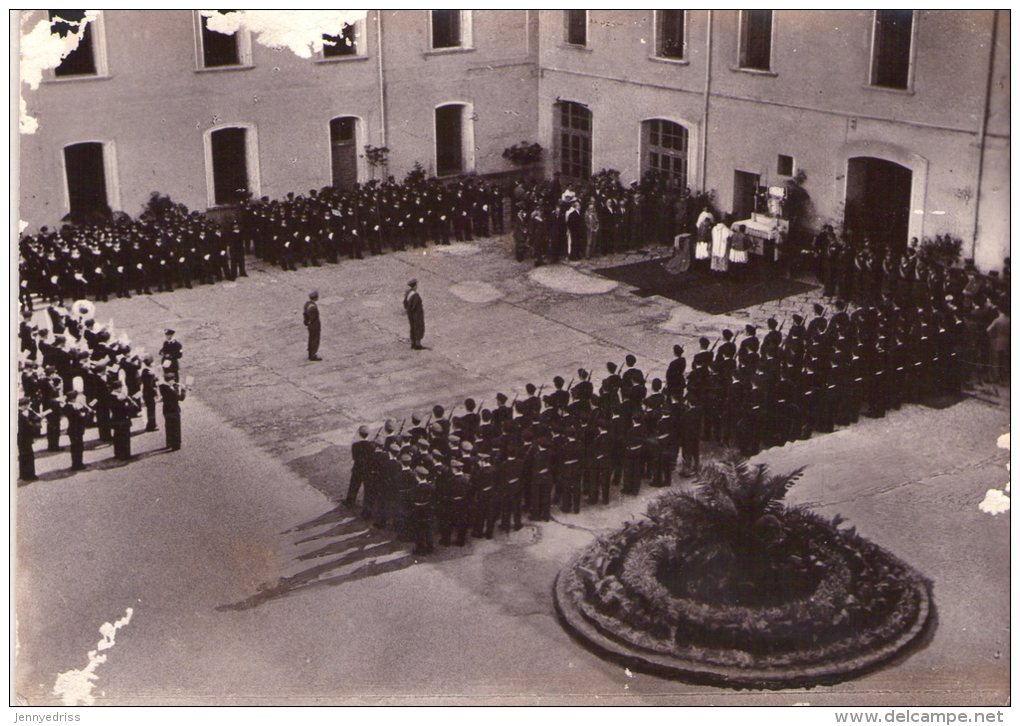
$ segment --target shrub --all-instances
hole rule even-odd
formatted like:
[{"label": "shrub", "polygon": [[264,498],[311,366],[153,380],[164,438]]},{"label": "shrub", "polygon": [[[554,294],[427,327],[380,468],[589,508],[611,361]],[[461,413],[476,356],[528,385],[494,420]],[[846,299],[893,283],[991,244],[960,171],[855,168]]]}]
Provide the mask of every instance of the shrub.
[{"label": "shrub", "polygon": [[504,150],[502,156],[512,163],[519,166],[523,166],[535,163],[541,160],[543,149],[539,143],[530,143],[522,141],[509,147]]}]

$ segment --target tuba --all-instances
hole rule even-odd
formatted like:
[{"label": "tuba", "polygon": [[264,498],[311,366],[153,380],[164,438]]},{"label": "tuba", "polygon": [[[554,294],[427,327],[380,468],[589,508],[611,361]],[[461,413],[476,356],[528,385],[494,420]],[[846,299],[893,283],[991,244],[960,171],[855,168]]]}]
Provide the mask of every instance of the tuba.
[{"label": "tuba", "polygon": [[81,319],[94,319],[95,313],[95,304],[86,299],[75,300],[71,307],[72,314]]}]

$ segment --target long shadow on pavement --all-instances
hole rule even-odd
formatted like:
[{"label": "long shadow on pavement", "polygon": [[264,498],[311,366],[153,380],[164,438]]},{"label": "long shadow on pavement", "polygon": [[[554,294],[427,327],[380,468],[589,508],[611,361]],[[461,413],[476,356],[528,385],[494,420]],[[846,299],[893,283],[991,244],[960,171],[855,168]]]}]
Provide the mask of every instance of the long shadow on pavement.
[{"label": "long shadow on pavement", "polygon": [[[154,456],[171,453],[170,449],[160,448],[133,455],[130,460],[120,460],[112,457],[88,464],[84,471],[93,470],[106,470],[122,468],[131,464]],[[51,482],[69,478],[80,472],[68,467],[46,472],[39,475],[37,479],[28,481],[19,479],[17,487],[25,487],[37,482]],[[50,452],[55,454],[60,452]]]},{"label": "long shadow on pavement", "polygon": [[[216,607],[218,611],[238,611],[257,607],[267,602],[310,589],[336,585],[405,568],[416,562],[408,543],[397,540],[393,532],[373,527],[371,523],[353,516],[349,510],[341,506],[282,533],[295,536],[294,545],[304,545],[321,541],[323,546],[296,556],[295,561],[300,563],[319,562],[299,572],[259,586],[256,593],[241,601]],[[320,527],[328,528],[317,533],[311,531]],[[340,574],[329,575],[339,570],[344,570]]]}]

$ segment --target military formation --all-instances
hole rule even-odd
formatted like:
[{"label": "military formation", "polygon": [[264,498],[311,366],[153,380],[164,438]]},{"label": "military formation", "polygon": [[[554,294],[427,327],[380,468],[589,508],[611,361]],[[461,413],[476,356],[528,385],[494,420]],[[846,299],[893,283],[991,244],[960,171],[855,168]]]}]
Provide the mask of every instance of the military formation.
[{"label": "military formation", "polygon": [[527,383],[523,397],[497,394],[491,407],[466,399],[460,416],[437,405],[427,417],[415,414],[400,424],[388,419],[374,434],[363,425],[352,448],[353,466],[345,504],[354,508],[362,491],[361,515],[379,527],[393,526],[400,538],[414,541],[417,555],[433,552],[435,533],[441,545],[465,546],[468,536],[492,539],[496,530],[520,529],[525,513],[532,521],[549,521],[554,504],[562,513],[579,512],[583,506],[609,502],[614,488],[624,495],[637,495],[643,485],[669,487],[679,466],[682,477],[698,471],[702,444],[737,448],[745,456],[856,422],[860,416],[877,417],[926,397],[958,392],[969,379],[982,376],[975,359],[974,323],[960,296],[940,294],[902,306],[888,294],[873,305],[851,305],[841,299],[780,321],[769,317],[762,329],[750,323],[741,331],[722,330],[718,340],[701,337],[688,365],[684,347],[677,345],[663,378],[648,377],[631,354],[620,363],[609,362],[597,389],[589,371],[581,368],[570,382],[557,375],[549,388]]},{"label": "military formation", "polygon": [[307,195],[288,194],[284,200],[270,200],[265,197],[242,204],[238,222],[230,234],[240,236],[256,256],[285,270],[296,270],[298,266],[319,266],[324,262],[337,263],[342,258],[358,259],[391,251],[425,247],[429,243],[447,245],[454,241],[469,241],[494,234],[502,234],[504,229],[503,212],[504,195],[501,189],[475,177],[464,178],[449,184],[426,178],[423,173],[412,173],[400,184],[392,176],[382,182],[374,181],[345,190],[329,187],[309,191]]},{"label": "military formation", "polygon": [[513,232],[518,258],[531,254],[537,263],[627,250],[651,241],[665,243],[692,226],[690,192],[651,174],[625,188],[615,173],[600,174],[580,189],[580,197],[560,182],[559,175],[539,183],[521,181],[501,186],[473,176],[446,183],[414,171],[399,183],[392,177],[344,189],[328,187],[275,200],[266,197],[242,202],[234,223],[221,226],[205,215],[155,194],[138,220],[121,213],[106,221],[63,225],[58,231],[43,226],[37,234],[19,237],[20,304],[32,305],[33,294],[57,306],[76,299],[108,300],[184,288],[247,276],[247,253],[287,270],[396,251]]},{"label": "military formation", "polygon": [[830,225],[825,225],[813,242],[816,272],[826,298],[846,300],[863,307],[894,305],[905,310],[927,308],[961,319],[964,332],[962,343],[964,358],[971,376],[999,382],[1004,372],[1000,357],[1008,348],[1008,314],[1010,302],[1010,259],[1005,258],[1002,275],[997,270],[983,276],[969,265],[962,268],[944,264],[926,252],[915,237],[902,251],[895,245],[883,245],[867,238],[838,237]]},{"label": "military formation", "polygon": [[113,443],[113,457],[124,462],[133,459],[131,444],[133,420],[144,415],[145,431],[157,431],[157,404],[161,401],[167,449],[181,449],[181,402],[186,398],[186,390],[179,380],[183,348],[172,329],[167,329],[158,357],[134,350],[124,336],[114,338],[110,329],[95,323],[88,305],[80,306],[75,311],[49,305],[45,327],[32,322],[32,313],[25,309],[19,328],[18,385],[18,445],[19,479],[30,481],[37,478],[35,445],[37,438],[45,438],[47,452],[61,452],[63,437],[67,437],[71,471],[85,470],[84,456],[86,431],[95,427],[99,441]]},{"label": "military formation", "polygon": [[252,254],[285,270],[337,262],[344,256],[352,259],[429,244],[445,244],[504,233],[504,190],[472,176],[447,184],[413,173],[401,184],[392,177],[343,190],[327,187],[273,201],[267,197],[242,202],[235,223],[222,227],[206,216],[156,194],[138,220],[120,213],[108,221],[64,225],[57,231],[42,226],[38,234],[19,237],[20,298],[22,306],[32,306],[34,295],[58,306],[69,300],[88,299],[106,302],[110,296],[126,297],[246,277],[246,254]]},{"label": "military formation", "polygon": [[246,276],[243,242],[229,232],[224,232],[206,216],[154,195],[145,213],[133,220],[122,213],[107,221],[85,224],[66,224],[56,231],[43,226],[37,235],[21,235],[19,242],[19,298],[22,306],[32,308],[34,296],[61,307],[65,302],[83,299],[106,301],[112,296],[127,298],[135,294],[150,294]]}]

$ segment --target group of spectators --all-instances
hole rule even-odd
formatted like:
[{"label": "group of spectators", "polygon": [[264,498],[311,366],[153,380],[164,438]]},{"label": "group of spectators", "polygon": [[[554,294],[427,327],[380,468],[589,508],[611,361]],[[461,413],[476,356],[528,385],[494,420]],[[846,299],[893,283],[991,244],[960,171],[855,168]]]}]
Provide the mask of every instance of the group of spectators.
[{"label": "group of spectators", "polygon": [[538,182],[519,181],[511,191],[513,202],[513,233],[516,258],[521,261],[531,254],[536,265],[566,259],[578,259],[624,251],[650,244],[672,244],[676,235],[693,232],[695,218],[705,200],[700,196],[692,196],[690,189],[678,186],[672,179],[650,172],[625,187],[616,171],[606,170],[581,183],[572,183],[565,187],[558,172],[549,180]]},{"label": "group of spectators", "polygon": [[185,398],[186,390],[178,380],[182,346],[174,337],[174,330],[167,329],[157,363],[152,355],[133,350],[125,336],[114,338],[108,328],[96,324],[89,310],[70,310],[50,305],[46,310],[48,322],[41,325],[32,322],[32,313],[25,309],[19,327],[18,386],[18,444],[19,478],[28,481],[36,479],[35,444],[37,438],[44,435],[47,452],[62,452],[62,436],[67,436],[72,470],[85,470],[84,453],[86,430],[95,427],[100,442],[112,442],[114,458],[126,461],[131,459],[132,420],[145,414],[145,431],[157,431],[156,403],[162,401],[167,449],[176,450],[181,446],[180,402]]}]

